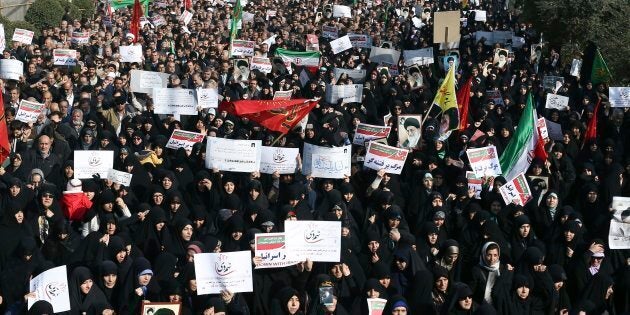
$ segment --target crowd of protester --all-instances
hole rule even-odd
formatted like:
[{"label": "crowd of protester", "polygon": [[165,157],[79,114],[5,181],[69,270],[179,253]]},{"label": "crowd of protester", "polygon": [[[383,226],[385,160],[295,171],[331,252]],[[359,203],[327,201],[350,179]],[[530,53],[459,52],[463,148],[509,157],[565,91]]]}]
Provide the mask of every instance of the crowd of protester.
[{"label": "crowd of protester", "polygon": [[[622,314],[630,311],[630,252],[608,247],[611,198],[630,197],[630,137],[623,136],[630,126],[630,111],[609,106],[607,83],[583,83],[569,73],[571,56],[561,56],[556,48],[545,43],[540,58],[531,58],[530,45],[539,43],[542,36],[505,1],[354,1],[351,18],[332,18],[330,7],[321,1],[249,0],[241,10],[255,15],[243,23],[237,39],[256,41],[255,55],[273,59],[271,74],[253,70],[244,78],[229,56],[230,26],[234,3],[212,0],[192,0],[193,19],[186,26],[180,19],[183,1],[157,0],[149,3],[147,16],[163,15],[166,25],[144,24],[137,38],[130,33],[131,7],[110,13],[108,4],[99,2],[93,19],[65,20],[55,28],[43,29],[30,46],[12,41],[2,55],[25,62],[21,80],[1,80],[11,155],[0,171],[0,310],[7,314],[26,314],[30,279],[52,267],[67,265],[72,314],[138,314],[143,301],[182,302],[181,314],[368,314],[367,297],[388,299],[384,314]],[[257,139],[268,145],[302,148],[305,142],[327,147],[351,144],[357,123],[393,126],[388,142],[392,147],[398,144],[396,119],[384,121],[386,115],[423,114],[421,140],[411,151],[400,176],[362,167],[365,147],[353,145],[351,175],[339,180],[315,178],[303,173],[287,174],[236,173],[204,168],[205,142],[179,151],[164,147],[175,128],[231,139]],[[251,250],[255,233],[282,232],[285,220],[328,220],[342,223],[341,260],[337,263],[304,261],[292,267],[253,270],[253,292],[197,295],[193,254]],[[439,117],[429,109],[445,72],[439,63],[419,67],[422,80],[413,82],[401,58],[396,72],[379,71],[369,59],[369,49],[355,48],[333,55],[327,38],[322,38],[322,25],[338,27],[340,33],[368,34],[374,46],[386,44],[398,50],[434,47],[437,55],[446,53],[433,44],[433,11],[460,10],[462,21],[456,84],[459,89],[472,76],[468,126],[444,139],[438,134]],[[242,99],[270,100],[278,90],[293,90],[292,98],[320,99],[307,121],[282,137],[252,121],[229,113],[222,107],[199,110],[198,116],[157,115],[150,95],[130,92],[130,69],[169,73],[169,88],[217,88],[223,104]],[[501,155],[514,133],[530,92],[539,115],[562,126],[562,140],[546,142],[547,160],[534,159],[526,175],[547,177],[547,181],[530,181],[533,197],[525,206],[505,203],[498,190],[506,181],[505,177],[484,178],[479,200],[464,175],[470,168],[465,152],[470,148],[494,145]],[[74,180],[74,152],[78,150],[114,150],[114,169],[134,174],[128,187],[97,176],[91,179]],[[273,54],[279,48],[304,52],[307,33],[319,36],[322,64],[303,86],[295,64],[288,68]],[[326,84],[352,84],[352,78],[333,76],[333,68],[366,69],[362,103],[330,104],[324,98]],[[545,109],[544,76],[565,77],[557,93],[569,97],[568,110]],[[475,31],[509,30],[526,42],[519,48],[476,40]],[[33,124],[14,120],[21,99],[45,103],[46,110]],[[72,48],[80,52],[76,67],[53,66],[52,49]],[[143,63],[121,63],[118,48],[127,45],[143,45]],[[495,47],[513,51],[506,65],[485,67],[484,62],[492,62]],[[586,127],[593,114],[598,116],[597,137],[584,143]],[[90,31],[90,43],[81,47],[71,43],[72,32]],[[28,312],[35,314],[53,313],[50,303],[38,302]],[[333,303],[320,303],[321,287],[332,287]],[[472,9],[486,10],[487,22],[475,21]],[[499,91],[502,101],[487,97],[488,91]],[[414,13],[423,23],[413,23]]]}]

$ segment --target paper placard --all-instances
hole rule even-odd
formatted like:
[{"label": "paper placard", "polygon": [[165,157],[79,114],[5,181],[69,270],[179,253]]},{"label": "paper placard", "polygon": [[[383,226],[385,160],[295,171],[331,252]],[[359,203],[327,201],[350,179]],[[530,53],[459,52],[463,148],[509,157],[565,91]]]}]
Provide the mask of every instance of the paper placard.
[{"label": "paper placard", "polygon": [[546,97],[546,102],[545,106],[546,108],[562,110],[568,110],[569,108],[568,104],[569,102],[569,97],[564,96],[555,94],[548,93]]},{"label": "paper placard", "polygon": [[630,248],[630,197],[613,196],[613,200],[611,206],[613,215],[610,222],[609,233],[609,245],[610,249],[626,249]]},{"label": "paper placard", "polygon": [[420,65],[429,65],[434,63],[434,57],[433,46],[428,48],[421,49],[415,50],[404,50],[403,53],[404,62],[405,66]]},{"label": "paper placard", "polygon": [[402,149],[371,141],[368,145],[367,152],[365,158],[364,166],[376,170],[385,170],[385,172],[392,174],[401,174],[403,168],[409,151],[406,149]]},{"label": "paper placard", "polygon": [[159,114],[188,115],[197,115],[195,91],[191,89],[173,88],[154,88],[152,92],[154,104],[154,113]]},{"label": "paper placard", "polygon": [[285,230],[287,246],[294,255],[294,259],[304,262],[307,258],[314,262],[339,262],[341,253],[341,221],[309,221],[303,220],[297,221],[287,220],[285,223]]},{"label": "paper placard", "polygon": [[206,149],[206,157],[205,162],[206,168],[211,169],[216,168],[223,171],[246,172],[254,172],[260,170],[262,147],[262,141],[258,140],[235,140],[212,137],[208,137]]},{"label": "paper placard", "polygon": [[192,19],[193,17],[193,13],[187,10],[184,10],[180,16],[178,20],[178,22],[182,22],[185,24],[183,25],[188,25]]},{"label": "paper placard", "polygon": [[20,100],[19,108],[14,119],[24,122],[28,123],[32,123],[36,122],[38,117],[42,113],[45,108],[45,104],[23,100]]},{"label": "paper placard", "polygon": [[563,84],[564,82],[564,77],[558,76],[544,76],[543,79],[543,86],[545,90],[554,91],[556,90],[557,83],[559,82]]},{"label": "paper placard", "polygon": [[3,24],[0,24],[0,51],[4,52],[4,51],[6,48],[6,40],[4,26]]},{"label": "paper placard", "polygon": [[20,78],[23,74],[23,64],[21,61],[13,59],[0,59],[0,79],[16,80],[20,80]]},{"label": "paper placard", "polygon": [[258,70],[266,74],[271,73],[273,66],[269,58],[258,57],[255,57],[251,58],[250,66],[250,70]]},{"label": "paper placard", "polygon": [[415,148],[421,138],[421,130],[422,115],[400,115],[397,117],[398,129],[398,147],[409,149]]},{"label": "paper placard", "polygon": [[475,176],[474,172],[470,171],[466,171],[467,185],[469,190],[471,189],[475,191],[474,198],[477,199],[481,199],[480,194],[482,190],[482,179]]},{"label": "paper placard", "polygon": [[71,43],[77,45],[84,45],[89,44],[90,36],[90,32],[84,31],[86,32],[73,32],[72,34]]},{"label": "paper placard", "polygon": [[263,146],[261,154],[260,173],[267,174],[272,174],[277,171],[280,174],[293,174],[297,171],[298,165],[297,159],[299,154],[299,148],[293,148],[271,147]]},{"label": "paper placard", "polygon": [[132,174],[125,172],[119,171],[114,169],[110,169],[107,179],[124,186],[129,187],[131,183],[132,175]]},{"label": "paper placard", "polygon": [[334,39],[338,38],[338,30],[337,28],[332,26],[322,25],[322,37],[325,38]]},{"label": "paper placard", "polygon": [[254,56],[254,51],[255,43],[254,41],[238,40],[233,40],[232,42],[231,51],[231,55],[234,57],[245,57]]},{"label": "paper placard", "polygon": [[352,48],[352,44],[350,40],[348,35],[341,37],[330,42],[331,48],[333,52],[333,54],[337,54]]},{"label": "paper placard", "polygon": [[349,6],[339,5],[333,5],[333,9],[332,16],[334,18],[338,18],[342,17],[351,18],[352,16],[352,11],[350,7]]},{"label": "paper placard", "polygon": [[364,69],[351,69],[337,68],[333,68],[333,74],[336,80],[338,81],[342,74],[347,74],[347,76],[351,78],[354,83],[363,83],[366,79],[366,70]]},{"label": "paper placard", "polygon": [[493,177],[501,175],[502,173],[496,148],[495,146],[487,146],[487,147],[468,149],[466,153],[471,167],[477,178],[478,177]]},{"label": "paper placard", "polygon": [[285,233],[257,233],[254,238],[254,242],[255,256],[261,258],[262,262],[255,267],[255,269],[276,268],[291,266],[297,264],[299,261],[292,259],[292,255],[286,244],[286,237]]},{"label": "paper placard", "polygon": [[342,147],[322,147],[305,143],[303,153],[303,166],[302,173],[305,175],[309,175],[322,178],[344,178],[344,175],[349,176],[351,169],[351,147],[350,145]]},{"label": "paper placard", "polygon": [[76,50],[68,49],[54,49],[53,52],[53,63],[54,65],[65,66],[76,66],[77,62],[77,52]]},{"label": "paper placard", "polygon": [[66,265],[52,268],[43,272],[29,281],[29,292],[35,292],[35,298],[28,297],[28,310],[32,307],[35,302],[42,300],[49,302],[52,305],[54,313],[60,313],[70,311],[71,308],[69,294],[69,289]]},{"label": "paper placard", "polygon": [[532,199],[532,195],[524,173],[519,173],[515,178],[509,181],[505,184],[499,188],[501,194],[505,204],[510,204],[514,202],[519,205],[524,206],[528,201]]},{"label": "paper placard", "polygon": [[223,290],[228,290],[233,293],[244,292],[253,292],[252,263],[250,251],[238,251],[236,252],[212,253],[202,253],[194,255],[194,264],[197,286],[197,295],[216,294]]},{"label": "paper placard", "polygon": [[363,145],[367,142],[378,139],[387,138],[391,130],[391,126],[382,126],[372,125],[364,123],[359,123],[359,125],[357,126],[353,140],[353,144],[359,145]]},{"label": "paper placard", "polygon": [[387,302],[387,300],[386,299],[378,298],[367,298],[368,311],[367,315],[382,315]]},{"label": "paper placard", "polygon": [[485,10],[472,10],[472,12],[475,12],[475,21],[486,22],[487,18],[487,15]]},{"label": "paper placard", "polygon": [[349,38],[352,45],[352,47],[359,48],[364,48],[369,49],[372,45],[372,41],[370,36],[365,34],[353,34],[351,33],[347,35]]},{"label": "paper placard", "polygon": [[374,46],[372,46],[369,58],[371,62],[379,63],[383,63],[393,65],[397,65],[400,57],[400,51],[393,49],[382,48]]},{"label": "paper placard", "polygon": [[219,100],[218,89],[216,88],[209,88],[205,89],[200,89],[196,90],[197,94],[197,101],[199,106],[204,109],[207,108],[217,108]]},{"label": "paper placard", "polygon": [[169,74],[160,72],[147,71],[139,70],[130,70],[130,88],[132,92],[142,93],[146,93],[148,94],[152,93],[154,88],[165,88],[168,86],[168,82]]},{"label": "paper placard", "polygon": [[630,107],[630,87],[609,87],[609,100],[611,107]]},{"label": "paper placard", "polygon": [[119,48],[120,58],[120,62],[127,63],[141,63],[143,55],[142,50],[142,46],[140,45],[132,45],[130,46],[120,46]]},{"label": "paper placard", "polygon": [[540,117],[542,118],[537,119],[537,128],[540,135],[544,142],[545,141],[549,140],[549,135],[547,127],[545,118],[544,117]]},{"label": "paper placard", "polygon": [[273,100],[290,100],[292,96],[293,90],[289,90],[287,91],[275,91],[274,93]]},{"label": "paper placard", "polygon": [[306,37],[306,51],[319,51],[319,38],[314,34],[307,34]]},{"label": "paper placard", "polygon": [[571,70],[570,71],[570,75],[575,77],[579,77],[582,64],[582,60],[578,59],[573,59],[572,62]]},{"label": "paper placard", "polygon": [[340,99],[345,103],[358,102],[362,102],[363,90],[363,84],[352,84],[350,85],[327,85],[326,88],[325,100],[330,103],[337,104]]},{"label": "paper placard", "polygon": [[162,25],[166,25],[167,23],[164,17],[160,15],[153,15],[152,17],[151,15],[150,21],[156,28]]},{"label": "paper placard", "polygon": [[74,164],[74,178],[81,179],[89,179],[93,178],[93,175],[97,174],[102,178],[107,178],[112,167],[113,169],[114,151],[88,150],[75,150],[73,158]]},{"label": "paper placard", "polygon": [[198,133],[177,129],[176,128],[173,132],[166,145],[166,148],[176,149],[183,148],[186,150],[192,150],[194,144],[203,142],[205,138],[205,134]]},{"label": "paper placard", "polygon": [[11,41],[15,41],[23,43],[27,45],[31,45],[34,34],[33,31],[17,28],[16,29],[15,27],[13,36]]}]

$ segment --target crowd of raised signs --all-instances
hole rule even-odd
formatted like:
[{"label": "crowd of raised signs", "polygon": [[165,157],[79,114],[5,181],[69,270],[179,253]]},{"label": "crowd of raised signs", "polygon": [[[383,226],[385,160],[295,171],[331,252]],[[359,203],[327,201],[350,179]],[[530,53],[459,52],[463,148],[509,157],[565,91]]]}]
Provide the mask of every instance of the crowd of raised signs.
[{"label": "crowd of raised signs", "polygon": [[[155,302],[179,302],[179,314],[413,314],[626,314],[630,309],[630,221],[630,153],[630,111],[610,104],[607,84],[583,79],[592,69],[579,69],[580,56],[564,56],[514,10],[514,1],[363,0],[341,3],[319,1],[255,0],[236,2],[154,0],[141,2],[144,10],[138,35],[131,34],[132,8],[98,1],[93,19],[70,20],[34,34],[22,31],[6,44],[0,69],[10,156],[0,169],[0,311],[5,314],[52,314],[57,294],[68,291],[70,314],[176,314]],[[498,160],[516,133],[530,95],[543,130],[547,159],[532,158],[518,189],[520,197],[511,201],[500,188],[513,179],[500,176]],[[266,100],[260,106],[301,99],[316,101],[304,119],[284,134],[267,129],[254,110],[239,116],[231,102]],[[465,126],[443,133],[443,113],[432,102],[451,66],[458,91],[472,78]],[[223,279],[235,271],[227,253],[249,251],[251,292],[224,281],[214,294],[197,294],[209,288],[196,276],[207,268]],[[57,266],[66,266],[67,280],[40,287],[30,280]],[[195,266],[195,259],[214,257],[213,265]],[[261,156],[272,161],[257,169],[249,169]],[[472,156],[489,163],[471,168]],[[270,164],[296,162],[280,171]],[[446,11],[458,12],[442,20],[435,18]],[[595,138],[585,135],[596,125]],[[206,253],[226,253],[222,256],[202,256]]]}]

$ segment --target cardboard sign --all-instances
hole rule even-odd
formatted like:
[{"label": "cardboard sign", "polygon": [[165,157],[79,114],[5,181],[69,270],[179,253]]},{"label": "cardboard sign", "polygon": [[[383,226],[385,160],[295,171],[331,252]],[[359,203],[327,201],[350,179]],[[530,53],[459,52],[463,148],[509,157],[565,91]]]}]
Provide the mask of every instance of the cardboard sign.
[{"label": "cardboard sign", "polygon": [[140,93],[145,93],[149,94],[152,93],[154,88],[165,88],[168,86],[168,82],[169,74],[160,72],[147,71],[139,70],[130,70],[130,91]]},{"label": "cardboard sign", "polygon": [[217,168],[223,171],[246,172],[260,171],[262,141],[258,140],[236,140],[212,137],[208,137],[206,149],[206,157],[205,162],[206,168],[210,169]]},{"label": "cardboard sign", "polygon": [[334,40],[330,42],[331,48],[333,52],[333,54],[337,54],[352,48],[353,47],[348,35],[347,35],[340,38]]},{"label": "cardboard sign", "polygon": [[493,177],[501,175],[502,173],[496,148],[495,146],[489,146],[487,147],[470,149],[466,150],[466,153],[472,169],[476,176],[477,177]]},{"label": "cardboard sign", "polygon": [[192,150],[192,147],[197,143],[201,143],[205,138],[205,134],[198,133],[177,129],[176,128],[173,132],[166,145],[166,148],[175,149],[183,148],[186,150]]},{"label": "cardboard sign", "polygon": [[355,131],[355,134],[353,140],[353,144],[359,145],[363,145],[368,142],[372,140],[380,139],[388,137],[391,130],[391,126],[382,126],[372,125],[364,123],[359,123]]},{"label": "cardboard sign", "polygon": [[401,174],[403,168],[409,151],[406,149],[402,149],[390,146],[373,141],[368,144],[367,152],[365,157],[364,166],[376,170],[385,170],[385,172],[392,174]]},{"label": "cardboard sign", "polygon": [[113,169],[114,151],[88,150],[75,150],[73,158],[74,164],[74,178],[81,179],[89,179],[93,178],[93,175],[97,174],[102,178],[107,178],[111,169]]},{"label": "cardboard sign", "polygon": [[196,277],[198,295],[213,294],[217,294],[224,290],[228,290],[233,293],[244,292],[253,292],[252,264],[250,250],[244,251],[217,253],[202,253],[194,255],[194,265]]},{"label": "cardboard sign", "polygon": [[24,122],[28,123],[32,123],[36,122],[38,118],[42,113],[45,108],[45,104],[23,100],[20,100],[19,108],[14,119]]},{"label": "cardboard sign", "polygon": [[314,262],[339,262],[341,253],[341,221],[297,221],[287,220],[285,224],[286,244],[294,255],[293,259],[304,262],[307,258]]},{"label": "cardboard sign", "polygon": [[459,42],[460,38],[460,11],[439,11],[434,13],[434,21],[433,44],[441,43]]},{"label": "cardboard sign", "polygon": [[501,194],[503,199],[506,204],[515,203],[519,205],[524,206],[528,201],[532,199],[532,195],[526,178],[523,173],[519,173],[515,178],[509,181],[505,184],[499,188]]},{"label": "cardboard sign", "polygon": [[23,74],[23,64],[21,61],[13,59],[0,59],[0,79],[16,80],[20,80],[20,78]]},{"label": "cardboard sign", "polygon": [[125,172],[120,171],[113,169],[111,169],[108,174],[108,175],[107,179],[124,186],[129,187],[131,183],[132,178],[132,174]]},{"label": "cardboard sign", "polygon": [[143,55],[142,50],[142,46],[140,45],[132,45],[130,46],[121,46],[119,47],[120,57],[120,61],[124,63],[141,63]]},{"label": "cardboard sign", "polygon": [[231,51],[231,55],[235,57],[243,57],[254,56],[254,52],[255,42],[253,41],[237,40],[233,40],[232,42]]},{"label": "cardboard sign", "polygon": [[29,46],[32,42],[33,36],[34,36],[34,32],[33,31],[17,28],[16,28],[13,35],[12,40],[15,41],[23,43]]},{"label": "cardboard sign", "polygon": [[630,107],[630,87],[609,87],[609,100],[611,107]]},{"label": "cardboard sign", "polygon": [[297,159],[299,154],[299,148],[293,148],[271,147],[263,146],[262,148],[260,168],[260,173],[267,174],[272,174],[277,171],[280,174],[293,174],[297,171],[298,165]]},{"label": "cardboard sign", "polygon": [[77,62],[77,52],[76,50],[68,49],[54,49],[53,52],[53,64],[55,65],[66,66],[76,66]]},{"label": "cardboard sign", "polygon": [[186,115],[197,115],[195,91],[191,89],[173,88],[154,88],[152,92],[154,104],[154,113],[159,114]]}]

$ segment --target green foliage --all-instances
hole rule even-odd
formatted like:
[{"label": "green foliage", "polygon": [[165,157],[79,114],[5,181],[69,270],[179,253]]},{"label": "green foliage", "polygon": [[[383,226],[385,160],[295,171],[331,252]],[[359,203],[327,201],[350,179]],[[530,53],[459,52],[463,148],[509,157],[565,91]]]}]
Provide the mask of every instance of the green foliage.
[{"label": "green foliage", "polygon": [[35,36],[40,36],[40,30],[36,27],[30,23],[25,21],[9,21],[5,16],[0,16],[0,22],[3,26],[5,31],[5,37],[8,43],[10,43],[12,36],[13,38],[14,28],[18,28],[30,30],[35,32]]},{"label": "green foliage", "polygon": [[64,8],[60,2],[53,0],[36,0],[27,11],[25,18],[26,21],[31,23],[36,26],[40,30],[45,28],[58,26],[62,20],[64,13]]},{"label": "green foliage", "polygon": [[[81,11],[79,9],[74,2],[75,1],[71,2],[67,0],[58,0],[58,1],[64,9],[65,10],[67,11],[69,16],[73,19],[81,19],[82,17]],[[52,0],[50,1],[54,1],[56,0]],[[63,18],[63,13],[62,16]]]},{"label": "green foliage", "polygon": [[94,14],[96,9],[93,0],[73,0],[73,4],[80,10],[82,17],[87,18],[91,18],[93,14]]},{"label": "green foliage", "polygon": [[627,57],[630,53],[630,31],[630,18],[626,15],[630,10],[630,0],[602,0],[598,1],[584,0],[524,0],[523,14],[525,19],[532,22],[536,28],[544,34],[543,38],[552,45],[561,49],[566,62],[570,62],[577,52],[582,51],[588,41],[593,41],[598,45],[605,60],[613,75],[613,83],[618,83],[630,82],[630,65],[627,61]]}]

